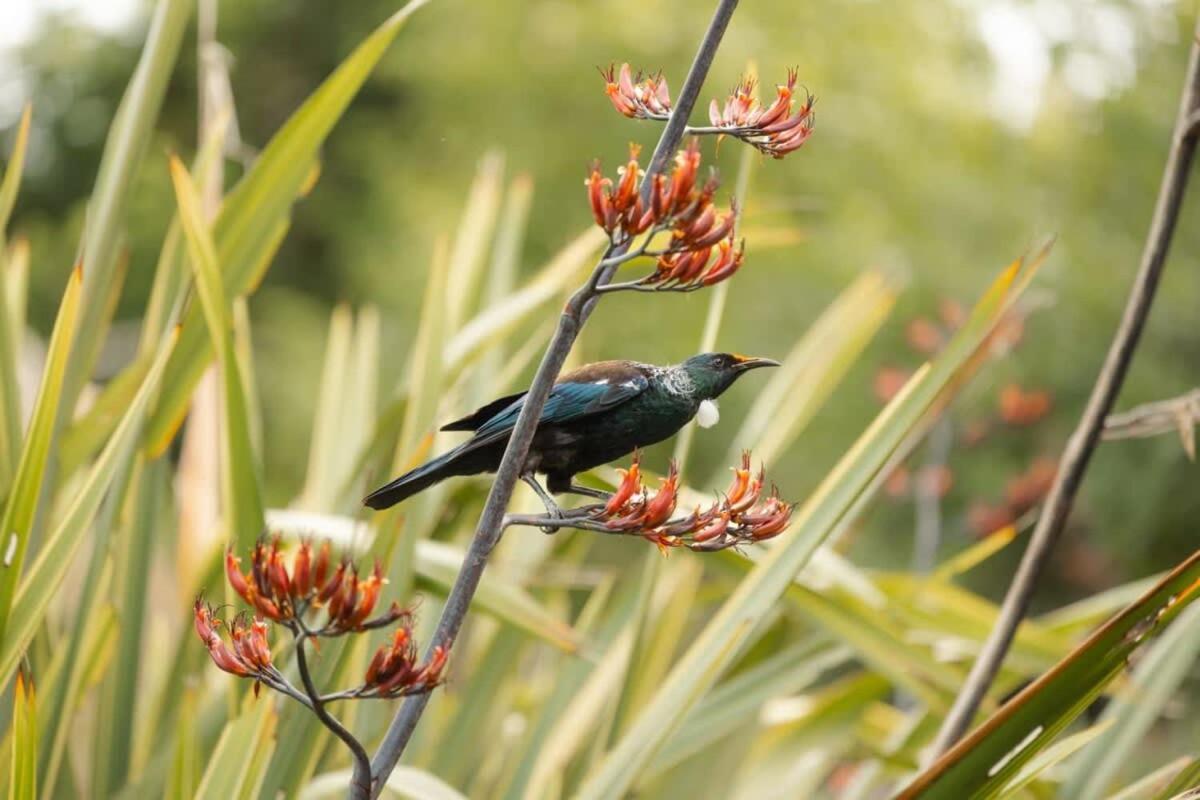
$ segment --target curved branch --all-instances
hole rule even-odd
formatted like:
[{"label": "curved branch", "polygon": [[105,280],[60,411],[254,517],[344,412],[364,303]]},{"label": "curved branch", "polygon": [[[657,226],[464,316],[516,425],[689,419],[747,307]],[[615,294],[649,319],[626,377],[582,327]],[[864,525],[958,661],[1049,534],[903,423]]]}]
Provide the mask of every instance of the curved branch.
[{"label": "curved branch", "polygon": [[370,797],[371,779],[370,759],[365,749],[355,736],[325,709],[324,704],[325,700],[315,686],[308,667],[305,651],[305,643],[311,634],[301,633],[296,636],[296,665],[313,712],[327,728],[346,744],[352,754],[354,763],[352,780],[349,795],[357,800]]}]

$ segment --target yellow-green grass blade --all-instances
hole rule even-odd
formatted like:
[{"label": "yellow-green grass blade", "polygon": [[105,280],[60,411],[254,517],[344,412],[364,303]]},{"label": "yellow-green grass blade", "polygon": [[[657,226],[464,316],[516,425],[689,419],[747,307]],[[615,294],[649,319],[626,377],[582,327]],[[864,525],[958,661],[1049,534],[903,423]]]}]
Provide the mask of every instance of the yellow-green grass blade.
[{"label": "yellow-green grass blade", "polygon": [[70,275],[50,340],[41,382],[12,485],[0,524],[0,573],[0,642],[5,647],[12,639],[8,629],[13,599],[22,570],[23,560],[38,509],[43,480],[51,450],[58,405],[62,394],[72,341],[81,306],[82,270],[77,266]]},{"label": "yellow-green grass blade", "polygon": [[1196,758],[1175,777],[1168,786],[1155,796],[1155,800],[1188,800],[1180,797],[1182,794],[1200,786],[1200,758]]},{"label": "yellow-green grass blade", "polygon": [[499,152],[489,152],[481,160],[457,229],[447,266],[448,284],[456,289],[447,295],[447,330],[456,331],[467,318],[478,295],[488,247],[491,242],[500,205],[503,158]]},{"label": "yellow-green grass blade", "polygon": [[497,342],[563,292],[591,263],[605,241],[604,233],[593,226],[567,244],[524,286],[506,297],[502,302],[488,307],[469,321],[446,342],[442,357],[448,377],[452,377]]},{"label": "yellow-green grass blade", "polygon": [[[248,172],[224,200],[211,232],[226,288],[232,297],[252,291],[288,225],[291,205],[304,188],[321,145],[408,19],[427,0],[413,0],[386,20],[318,87],[273,137]],[[163,393],[147,433],[148,446],[153,454],[165,448],[184,417],[194,388],[213,353],[198,310],[187,316],[177,356],[172,361]]]},{"label": "yellow-green grass blade", "polygon": [[114,492],[114,497],[124,498],[120,527],[113,545],[114,579],[112,596],[121,619],[114,669],[107,676],[99,706],[96,766],[106,765],[108,771],[102,785],[111,791],[124,784],[129,774],[133,748],[135,709],[141,696],[147,669],[141,654],[146,652],[143,636],[152,567],[152,547],[158,528],[158,513],[171,488],[167,466],[163,460],[147,463],[135,456],[128,498]]},{"label": "yellow-green grass blade", "polygon": [[979,565],[1004,548],[1016,538],[1018,532],[1016,526],[1008,525],[988,535],[945,561],[931,573],[930,578],[935,581],[947,582]]},{"label": "yellow-green grass blade", "polygon": [[1163,573],[1106,589],[1075,602],[1046,613],[1036,618],[1039,626],[1057,635],[1081,637],[1113,615],[1137,600],[1162,579]]},{"label": "yellow-green grass blade", "polygon": [[22,175],[27,147],[32,113],[32,107],[26,104],[17,127],[17,131],[12,151],[9,157],[0,186],[0,245],[4,242],[8,222],[15,204]]},{"label": "yellow-green grass blade", "polygon": [[181,220],[195,277],[195,285],[209,333],[217,351],[221,377],[222,405],[222,504],[230,541],[238,552],[248,551],[263,531],[264,512],[254,450],[251,441],[249,415],[241,372],[234,346],[232,318],[214,244],[203,218],[198,193],[184,165],[176,158],[171,158],[170,168]]},{"label": "yellow-green grass blade", "polygon": [[1107,623],[1059,663],[1025,689],[913,780],[899,797],[932,800],[940,798],[989,798],[999,796],[1018,772],[1084,710],[1125,667],[1129,656],[1149,637],[1157,634],[1195,599],[1200,588],[1200,552],[1196,553],[1135,603]]},{"label": "yellow-green grass blade", "polygon": [[269,745],[274,739],[278,718],[273,703],[261,697],[237,718],[226,724],[214,750],[208,760],[204,774],[195,796],[196,800],[233,800],[257,785],[262,758],[269,757]]},{"label": "yellow-green grass blade", "polygon": [[[23,428],[21,387],[18,367],[20,355],[18,331],[20,323],[13,318],[13,303],[9,296],[10,289],[9,280],[0,280],[0,418],[0,491],[8,492],[21,452]],[[8,266],[0,256],[0,266],[7,272]]]},{"label": "yellow-green grass blade", "polygon": [[590,723],[596,713],[594,696],[601,704],[607,695],[596,691],[595,686],[606,679],[604,669],[609,660],[622,658],[620,650],[629,648],[631,624],[636,607],[636,589],[639,576],[626,574],[610,593],[611,582],[590,595],[576,623],[601,655],[597,662],[576,658],[563,666],[546,698],[537,708],[536,715],[519,749],[521,756],[502,796],[507,800],[532,800],[546,796],[546,789],[562,772],[590,730]]},{"label": "yellow-green grass blade", "polygon": [[11,333],[11,341],[14,353],[20,352],[25,327],[28,298],[30,266],[30,242],[25,236],[19,236],[11,244],[8,250],[4,278],[9,306],[8,315],[13,326]]},{"label": "yellow-green grass blade", "polygon": [[353,313],[347,305],[339,304],[331,313],[323,365],[314,416],[305,484],[297,503],[300,507],[317,511],[337,511],[334,493],[340,488],[337,483],[339,472],[335,467],[337,455],[350,450],[350,443],[343,440],[340,434],[343,401],[346,397],[346,381],[353,328]]},{"label": "yellow-green grass blade", "polygon": [[[566,653],[577,653],[584,645],[584,640],[579,632],[541,604],[523,588],[498,574],[482,580],[476,598],[480,609],[531,635],[544,640]],[[461,568],[464,554],[461,548],[443,542],[423,541],[417,544],[415,561],[417,576],[443,591],[448,591]]]},{"label": "yellow-green grass blade", "polygon": [[[454,707],[443,729],[438,731],[428,765],[431,772],[468,791],[473,777],[479,774],[480,762],[464,758],[462,754],[485,751],[497,728],[503,728],[502,717],[511,705],[515,679],[537,677],[520,668],[520,658],[528,653],[528,639],[518,631],[495,626],[485,642],[477,641],[488,635],[482,630],[487,624],[472,628],[469,649],[464,648],[459,651],[455,669],[461,675],[470,675],[454,698]],[[468,653],[477,656],[466,663]]]},{"label": "yellow-green grass blade", "polygon": [[[1024,796],[1024,791],[1044,774],[1082,749],[1102,735],[1110,728],[1112,723],[1108,721],[1099,723],[1064,738],[1047,747],[1028,762],[1005,788],[1000,795],[1001,800],[1009,800]],[[1056,796],[1062,797],[1057,791]]]},{"label": "yellow-green grass blade", "polygon": [[773,698],[796,694],[809,688],[829,672],[842,667],[851,660],[852,652],[844,646],[832,645],[826,638],[811,638],[789,647],[744,670],[718,686],[693,708],[650,765],[645,776],[647,780],[664,773],[669,769],[756,721],[764,705]]},{"label": "yellow-green grass blade", "polygon": [[[785,598],[789,603],[817,625],[854,650],[864,663],[931,707],[943,711],[948,710],[949,702],[965,675],[963,669],[938,657],[928,644],[916,640],[912,614],[908,610],[911,592],[901,594],[886,583],[876,584],[876,580],[846,565],[854,574],[836,578],[841,584],[815,588],[799,580],[786,591]],[[753,562],[735,553],[717,557],[716,563],[742,576],[751,570]],[[822,563],[819,558],[808,566],[809,574]],[[1066,645],[1054,651],[1056,657],[1066,649]]]},{"label": "yellow-green grass blade", "polygon": [[[101,612],[112,614],[112,607],[107,604],[107,595],[112,585],[110,542],[118,511],[123,501],[128,482],[129,470],[127,465],[118,468],[110,498],[93,523],[92,550],[86,572],[78,588],[76,614],[57,650],[63,654],[63,667],[56,680],[44,684],[47,690],[43,694],[43,739],[39,755],[39,773],[42,777],[43,793],[52,798],[56,789],[70,726],[67,722],[74,710],[78,696],[83,690],[83,675],[90,665],[83,657],[86,638]],[[99,742],[101,737],[93,737],[92,742]],[[101,694],[102,704],[106,698]]]},{"label": "yellow-green grass blade", "polygon": [[934,362],[920,369],[877,418],[794,517],[792,528],[757,564],[701,632],[630,729],[584,784],[578,796],[586,800],[598,800],[624,794],[692,707],[739,654],[759,622],[772,613],[775,605],[820,544],[852,521],[847,512],[854,510],[891,458],[969,362],[1006,309],[1031,278],[1044,252],[1026,264],[1021,259],[1007,267],[976,307],[967,321]]},{"label": "yellow-green grass blade", "polygon": [[827,399],[885,321],[895,303],[897,288],[891,280],[877,272],[867,272],[855,280],[821,315],[807,330],[758,394],[731,446],[725,461],[735,464],[742,448],[752,448],[756,459],[772,464],[783,453]]},{"label": "yellow-green grass blade", "polygon": [[0,428],[0,486],[8,487],[19,456],[21,443],[22,423],[16,366],[19,349],[19,335],[22,324],[8,318],[15,317],[16,304],[10,296],[12,287],[8,283],[8,273],[24,252],[24,270],[28,269],[28,243],[23,240],[9,252],[6,243],[6,229],[17,195],[23,169],[31,120],[31,107],[27,105],[22,114],[13,148],[0,185],[0,262],[5,268],[4,282],[0,289],[0,297],[4,302],[5,329],[0,330],[0,411],[3,415]]},{"label": "yellow-green grass blade", "polygon": [[[928,579],[911,573],[885,573],[874,576],[877,584],[887,595],[889,610],[897,617],[897,623],[941,647],[943,660],[948,659],[965,645],[972,654],[985,639],[996,622],[998,607],[992,602],[956,585]],[[1035,621],[1027,620],[1020,626],[1007,664],[1026,671],[1039,672],[1055,664],[1075,644],[1075,639],[1047,631]]]},{"label": "yellow-green grass blade", "polygon": [[111,314],[110,296],[115,283],[119,249],[129,202],[134,190],[134,180],[154,131],[165,92],[178,56],[180,46],[193,6],[192,0],[160,0],[151,19],[142,53],[109,129],[88,210],[81,251],[84,301],[77,333],[77,344],[71,357],[59,425],[69,417],[74,408],[74,402],[87,381]]},{"label": "yellow-green grass blade", "polygon": [[154,352],[148,352],[135,358],[114,378],[107,383],[99,395],[85,413],[76,419],[63,433],[58,444],[59,473],[63,476],[70,476],[100,449],[111,434],[143,382],[154,359]]},{"label": "yellow-green grass blade", "polygon": [[664,561],[658,553],[648,548],[648,555],[657,560],[649,575],[653,590],[641,613],[641,629],[618,703],[611,734],[613,741],[625,729],[634,711],[643,706],[669,670],[675,655],[687,631],[703,579],[703,564],[696,560],[677,559],[670,562]]},{"label": "yellow-green grass blade", "polygon": [[[754,797],[745,791],[754,787],[758,788],[757,796],[762,796],[765,786],[754,779],[756,771],[769,780],[773,774],[782,777],[787,773],[796,771],[794,765],[802,759],[817,757],[816,763],[806,767],[805,773],[827,765],[830,753],[845,753],[855,740],[864,719],[888,697],[891,685],[882,677],[870,672],[856,672],[837,679],[802,695],[775,699],[764,705],[758,721],[763,729],[744,758],[755,766],[753,770],[744,770],[747,780],[740,797]],[[784,797],[807,797],[813,794],[815,787],[801,792],[798,787],[780,785]]]},{"label": "yellow-green grass blade", "polygon": [[163,794],[164,800],[191,800],[195,795],[200,776],[200,756],[194,721],[197,707],[196,690],[193,686],[184,689],[175,731],[174,753]]},{"label": "yellow-green grass blade", "polygon": [[263,460],[262,423],[262,410],[257,387],[252,328],[248,303],[246,296],[240,296],[234,299],[232,307],[233,333],[233,349],[242,387],[245,393],[244,403],[246,410],[247,430],[254,462],[260,471]]},{"label": "yellow-green grass blade", "polygon": [[1177,777],[1193,764],[1193,759],[1185,754],[1159,767],[1135,780],[1107,798],[1107,800],[1151,800],[1170,785]]},{"label": "yellow-green grass blade", "polygon": [[8,681],[27,647],[43,621],[51,601],[58,593],[74,557],[89,531],[89,525],[116,476],[133,455],[133,449],[141,432],[147,407],[163,376],[166,363],[176,340],[176,331],[172,330],[164,339],[155,362],[121,422],[88,472],[88,476],[71,501],[64,515],[43,545],[16,593],[10,627],[0,645],[0,683]]},{"label": "yellow-green grass blade", "polygon": [[[411,351],[408,372],[409,391],[402,428],[392,461],[390,478],[416,466],[426,455],[436,439],[438,409],[442,399],[444,374],[441,354],[447,334],[447,292],[452,291],[447,282],[446,254],[447,242],[441,238],[436,243],[421,310],[421,317]],[[445,494],[444,487],[434,487],[407,502],[402,518],[398,508],[392,508],[375,517],[376,536],[372,546],[372,557],[384,564],[394,591],[403,598],[411,592],[416,543],[435,518]]]},{"label": "yellow-green grass blade", "polygon": [[1072,761],[1068,777],[1059,794],[1063,800],[1080,800],[1105,795],[1123,768],[1138,758],[1137,746],[1143,744],[1153,724],[1158,721],[1168,703],[1177,696],[1177,691],[1195,663],[1200,650],[1200,605],[1193,605],[1181,614],[1177,622],[1169,627],[1134,667],[1132,679],[1122,686],[1104,710],[1100,720],[1112,722],[1112,729]]},{"label": "yellow-green grass blade", "polygon": [[38,741],[35,691],[29,676],[22,671],[18,675],[15,683],[12,725],[12,763],[8,797],[12,800],[34,800],[37,796],[37,757]]},{"label": "yellow-green grass blade", "polygon": [[[160,251],[149,301],[142,319],[138,355],[112,380],[108,382],[97,399],[82,416],[70,422],[58,445],[58,474],[60,482],[69,479],[79,467],[89,461],[108,439],[133,395],[141,384],[162,338],[177,317],[179,309],[190,286],[190,271],[184,261],[186,248],[177,213],[172,220]],[[224,126],[217,126],[195,157],[192,174],[207,175],[221,154]],[[24,297],[23,290],[18,295]]]},{"label": "yellow-green grass blade", "polygon": [[[499,306],[506,301],[516,285],[523,245],[527,230],[533,191],[533,179],[526,173],[521,173],[513,179],[505,196],[502,212],[498,220],[495,240],[487,270],[487,279],[483,292],[482,308],[487,309]],[[507,348],[503,339],[499,338],[482,354],[479,366],[475,369],[468,399],[478,405],[485,403],[494,397],[497,390],[496,378],[501,370]]]},{"label": "yellow-green grass blade", "polygon": [[332,312],[310,443],[310,451],[304,488],[296,502],[296,506],[315,511],[342,513],[358,508],[363,493],[371,487],[363,486],[363,476],[356,473],[360,454],[368,446],[377,414],[378,372],[380,325],[379,312],[373,307],[365,307],[356,319],[348,306],[340,305]]},{"label": "yellow-green grass blade", "polygon": [[787,588],[786,599],[839,640],[853,648],[862,660],[876,672],[921,700],[926,706],[943,712],[948,711],[953,694],[965,676],[962,669],[938,660],[929,648],[905,640],[907,629],[888,613],[886,606],[879,608],[870,606],[844,592],[821,593],[799,584]]}]

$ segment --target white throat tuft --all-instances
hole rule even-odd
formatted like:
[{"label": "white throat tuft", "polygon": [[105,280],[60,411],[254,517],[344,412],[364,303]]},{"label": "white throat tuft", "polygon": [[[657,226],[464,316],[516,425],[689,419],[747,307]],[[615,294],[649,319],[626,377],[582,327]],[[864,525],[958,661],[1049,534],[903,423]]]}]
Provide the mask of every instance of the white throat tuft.
[{"label": "white throat tuft", "polygon": [[696,416],[696,422],[702,428],[710,428],[718,423],[720,417],[718,405],[714,400],[706,399],[700,403]]}]

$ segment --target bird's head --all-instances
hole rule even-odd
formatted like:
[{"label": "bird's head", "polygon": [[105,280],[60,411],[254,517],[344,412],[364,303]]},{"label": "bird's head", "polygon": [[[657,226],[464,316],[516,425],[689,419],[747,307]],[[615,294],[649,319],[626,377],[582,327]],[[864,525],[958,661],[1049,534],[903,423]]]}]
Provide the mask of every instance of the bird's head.
[{"label": "bird's head", "polygon": [[710,399],[718,397],[744,373],[762,367],[777,367],[780,363],[772,359],[746,356],[726,353],[705,353],[688,358],[681,366],[693,382],[700,397]]}]

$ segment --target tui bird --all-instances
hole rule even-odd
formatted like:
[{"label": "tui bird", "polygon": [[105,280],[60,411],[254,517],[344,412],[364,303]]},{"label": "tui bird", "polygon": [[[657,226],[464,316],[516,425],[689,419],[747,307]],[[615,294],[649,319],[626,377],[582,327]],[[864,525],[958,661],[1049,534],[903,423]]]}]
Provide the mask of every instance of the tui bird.
[{"label": "tui bird", "polygon": [[[624,360],[597,362],[560,376],[545,403],[522,473],[522,480],[531,485],[552,513],[558,512],[555,503],[533,476],[545,473],[550,492],[599,496],[595,491],[573,484],[573,475],[620,458],[636,450],[671,437],[700,411],[702,404],[716,417],[710,401],[720,395],[741,375],[754,368],[780,365],[776,360],[723,353],[698,354],[675,366],[662,367]],[[363,503],[374,509],[386,509],[446,478],[496,471],[524,403],[524,392],[497,399],[465,417],[443,426],[444,431],[475,431],[465,443],[397,478],[366,497]]]}]

